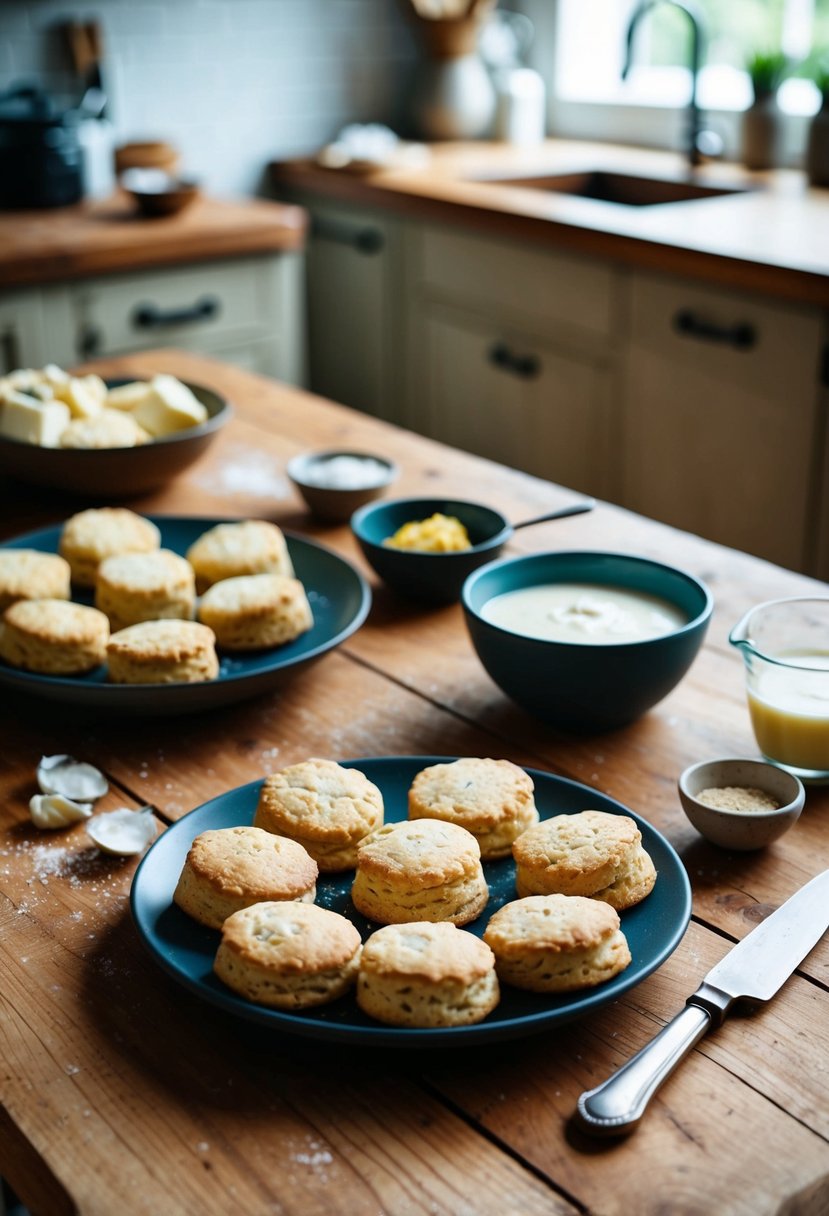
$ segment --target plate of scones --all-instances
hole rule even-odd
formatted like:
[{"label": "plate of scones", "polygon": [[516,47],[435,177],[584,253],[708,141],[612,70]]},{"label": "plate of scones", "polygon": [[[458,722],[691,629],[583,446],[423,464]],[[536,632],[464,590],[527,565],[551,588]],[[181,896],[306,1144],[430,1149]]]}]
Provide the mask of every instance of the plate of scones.
[{"label": "plate of scones", "polygon": [[370,589],[352,564],[318,543],[286,533],[270,521],[139,515],[121,506],[82,510],[62,523],[0,543],[0,686],[61,702],[128,713],[181,713],[229,704],[274,688],[285,676],[334,648],[362,624],[370,606]]},{"label": "plate of scones", "polygon": [[398,756],[344,760],[310,758],[219,796],[186,815],[156,840],[136,870],[131,889],[132,918],[150,955],[174,980],[213,1006],[284,1032],[328,1041],[416,1047],[504,1039],[533,1033],[587,1013],[615,999],[653,972],[677,947],[691,918],[689,877],[673,847],[651,825],[611,798],[576,782],[498,758]]}]

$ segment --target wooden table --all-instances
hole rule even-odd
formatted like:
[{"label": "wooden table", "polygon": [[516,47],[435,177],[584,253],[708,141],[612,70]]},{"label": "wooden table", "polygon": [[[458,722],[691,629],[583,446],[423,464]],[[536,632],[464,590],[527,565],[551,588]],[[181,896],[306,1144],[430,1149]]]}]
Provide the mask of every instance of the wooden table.
[{"label": "wooden table", "polygon": [[[424,611],[377,587],[369,620],[357,634],[273,695],[184,721],[87,718],[40,703],[4,705],[0,782],[0,1171],[35,1213],[111,1216],[116,1213],[476,1214],[717,1214],[815,1216],[829,1212],[829,940],[821,942],[772,1003],[750,1016],[734,1016],[702,1043],[657,1096],[638,1132],[621,1142],[590,1141],[569,1122],[579,1093],[605,1077],[656,1033],[729,946],[827,864],[829,797],[814,788],[796,828],[764,852],[732,855],[707,845],[686,822],[678,803],[675,778],[688,763],[717,755],[756,754],[744,699],[742,662],[727,644],[727,630],[750,604],[823,585],[602,504],[591,514],[517,533],[512,550],[604,546],[682,564],[709,584],[717,602],[707,644],[685,680],[662,704],[629,729],[600,737],[566,738],[532,721],[497,692],[473,654],[458,606]],[[271,1033],[206,1006],[167,978],[141,947],[127,909],[134,863],[96,855],[80,826],[56,837],[33,830],[26,811],[40,754],[67,751],[100,765],[114,784],[103,806],[152,804],[166,825],[212,796],[303,758],[406,754],[491,755],[566,775],[621,800],[664,832],[682,856],[694,889],[693,920],[680,946],[663,967],[623,997],[576,1023],[501,1045],[416,1053],[338,1048]],[[267,518],[313,537],[362,564],[348,528],[315,526],[284,478],[285,460],[301,449],[340,445],[377,451],[400,461],[399,490],[485,498],[516,521],[569,501],[569,491],[435,444],[319,399],[194,356],[159,351],[99,366],[119,376],[166,370],[222,390],[235,402],[236,417],[204,459],[166,491],[130,504],[140,510]],[[0,489],[5,536],[66,517],[78,505],[8,485]]]}]

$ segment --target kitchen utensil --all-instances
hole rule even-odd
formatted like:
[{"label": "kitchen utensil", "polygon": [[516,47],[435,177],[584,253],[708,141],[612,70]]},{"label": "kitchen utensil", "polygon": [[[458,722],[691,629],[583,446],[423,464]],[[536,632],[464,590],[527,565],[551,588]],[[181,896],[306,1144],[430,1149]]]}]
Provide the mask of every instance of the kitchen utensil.
[{"label": "kitchen utensil", "polygon": [[[545,996],[503,986],[500,1005],[481,1023],[464,1027],[425,1029],[392,1028],[373,1021],[360,1011],[351,995],[333,1004],[295,1013],[264,1007],[235,995],[211,973],[219,934],[192,921],[171,900],[191,840],[202,831],[251,824],[262,782],[256,781],[221,794],[182,818],[157,839],[136,873],[131,890],[131,909],[140,937],[160,967],[201,1000],[271,1029],[321,1040],[367,1046],[430,1047],[484,1043],[531,1034],[581,1016],[604,1005],[639,983],[673,952],[685,932],[690,915],[690,888],[684,867],[669,842],[650,825],[620,803],[594,789],[546,772],[529,769],[535,789],[535,799],[541,818],[580,811],[587,805],[611,814],[633,817],[658,871],[656,886],[646,900],[620,914],[634,961],[625,971],[594,988]],[[360,770],[381,790],[388,824],[407,819],[407,793],[416,774],[427,766],[453,759],[445,756],[396,756],[339,761]],[[319,875],[317,903],[352,919],[365,939],[376,927],[356,912],[350,897],[353,872]],[[481,935],[493,911],[515,897],[513,861],[511,857],[483,863],[491,898],[480,918],[463,929]]]},{"label": "kitchen utensil", "polygon": [[824,782],[829,780],[829,596],[788,598],[772,601],[753,607],[732,629],[729,640],[743,655],[749,708],[755,736],[764,756],[805,781]]},{"label": "kitchen utensil", "polygon": [[28,84],[17,84],[0,96],[0,207],[8,209],[54,207],[72,204],[80,200],[83,189],[82,177],[83,159],[79,133],[80,114],[78,109],[60,109],[40,87]]},{"label": "kitchen utensil", "polygon": [[[273,649],[221,655],[218,679],[190,684],[148,685],[118,685],[108,683],[104,666],[80,677],[52,677],[24,671],[0,663],[0,689],[68,704],[81,711],[92,709],[110,714],[143,715],[184,714],[232,704],[279,687],[288,678],[341,643],[359,628],[367,616],[371,600],[370,589],[359,572],[345,559],[313,541],[286,532],[287,546],[296,574],[305,587],[314,617],[312,628],[290,643]],[[205,517],[148,516],[161,530],[161,546],[183,556],[203,531],[227,520]],[[0,544],[0,548],[31,548],[46,552],[57,552],[61,531],[60,524],[23,535]],[[92,603],[91,593],[77,593],[73,597],[79,602]]]},{"label": "kitchen utensil", "polygon": [[[138,495],[159,488],[196,460],[206,449],[232,415],[232,408],[226,399],[208,388],[190,383],[189,387],[208,412],[208,421],[137,446],[126,448],[89,449],[46,448],[0,435],[0,473],[27,482],[80,495],[119,499]],[[107,380],[109,388],[126,382],[122,380]]]},{"label": "kitchen utensil", "polygon": [[[513,525],[497,510],[476,502],[442,498],[409,498],[369,504],[356,512],[351,521],[352,529],[364,554],[374,569],[389,586],[406,596],[436,603],[451,603],[459,598],[464,581],[472,571],[497,556],[516,530],[544,522],[590,511],[595,505],[595,499],[584,498],[570,505]],[[430,518],[435,512],[457,518],[466,528],[473,546],[467,550],[445,553],[433,553],[392,548],[383,543],[406,522]]]},{"label": "kitchen utensil", "polygon": [[[312,513],[321,519],[332,522],[347,522],[358,508],[381,497],[400,472],[394,463],[381,456],[344,449],[331,449],[323,451],[299,454],[291,459],[286,468],[288,477],[298,489]],[[319,476],[320,470],[343,468],[342,460],[351,463],[345,467],[351,479],[341,485]],[[369,470],[368,480],[362,485],[357,480],[361,463]]]},{"label": "kitchen utensil", "polygon": [[688,1000],[685,1007],[646,1047],[601,1085],[580,1095],[577,1108],[579,1125],[596,1135],[622,1135],[634,1129],[641,1119],[652,1095],[709,1029],[719,1026],[737,999],[762,1002],[769,1001],[829,928],[829,870],[825,870],[805,885],[741,941],[707,974],[700,987]]},{"label": "kitchen utensil", "polygon": [[[679,797],[686,815],[697,831],[712,843],[727,849],[746,851],[765,847],[784,834],[798,819],[805,803],[805,791],[798,777],[761,759],[724,758],[699,763],[689,767],[681,775],[678,784]],[[741,810],[709,805],[698,797],[705,790],[739,789],[757,789],[771,797],[777,804],[776,809],[760,810]]]},{"label": "kitchen utensil", "polygon": [[[577,732],[613,730],[633,721],[665,697],[684,676],[702,645],[714,604],[706,585],[683,570],[639,556],[595,551],[556,551],[492,561],[468,577],[461,596],[466,623],[479,659],[499,688],[530,714],[560,729]],[[686,623],[660,636],[621,642],[557,641],[525,636],[486,619],[484,609],[489,600],[504,593],[557,583],[598,585],[657,597],[682,610]]]}]

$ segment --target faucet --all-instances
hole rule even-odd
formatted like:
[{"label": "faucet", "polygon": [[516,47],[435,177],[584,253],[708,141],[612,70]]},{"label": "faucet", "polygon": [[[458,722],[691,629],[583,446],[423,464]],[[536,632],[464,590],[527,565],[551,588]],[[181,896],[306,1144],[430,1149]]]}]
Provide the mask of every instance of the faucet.
[{"label": "faucet", "polygon": [[699,145],[700,129],[700,115],[697,99],[697,79],[703,55],[704,39],[702,17],[695,5],[687,0],[641,0],[631,15],[627,31],[625,59],[621,74],[623,80],[627,78],[632,64],[634,35],[641,18],[662,2],[670,3],[687,16],[691,26],[691,59],[690,66],[692,78],[691,96],[688,108],[687,131],[687,148],[689,164],[693,166],[700,165],[702,158]]}]

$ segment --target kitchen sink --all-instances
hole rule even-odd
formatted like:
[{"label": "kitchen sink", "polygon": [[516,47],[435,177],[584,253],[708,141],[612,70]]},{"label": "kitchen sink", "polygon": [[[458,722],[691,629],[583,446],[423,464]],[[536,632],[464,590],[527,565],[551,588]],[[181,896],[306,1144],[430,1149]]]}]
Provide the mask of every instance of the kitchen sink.
[{"label": "kitchen sink", "polygon": [[706,185],[679,179],[659,179],[603,170],[595,170],[551,175],[486,179],[490,183],[502,186],[518,186],[535,190],[560,193],[627,206],[640,207],[702,199],[745,192],[743,188]]}]

